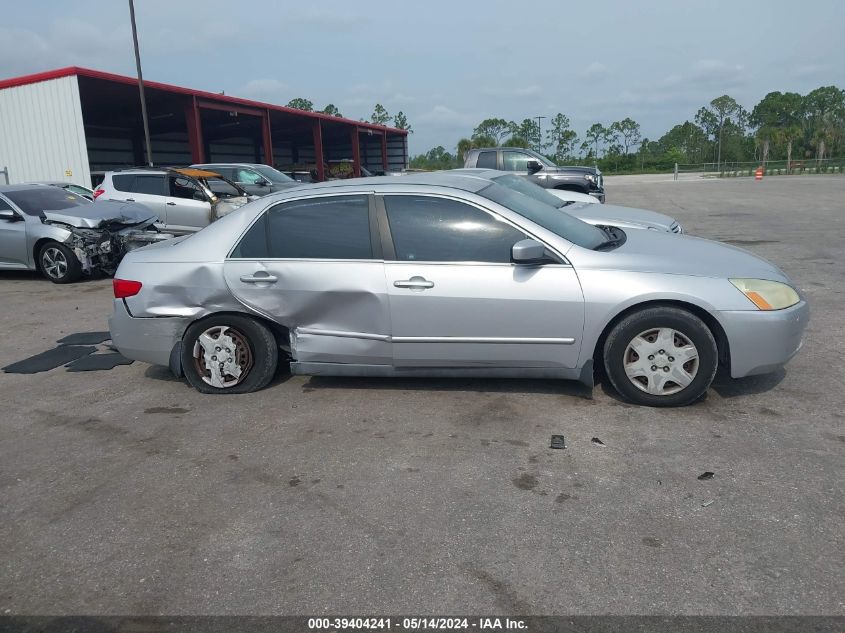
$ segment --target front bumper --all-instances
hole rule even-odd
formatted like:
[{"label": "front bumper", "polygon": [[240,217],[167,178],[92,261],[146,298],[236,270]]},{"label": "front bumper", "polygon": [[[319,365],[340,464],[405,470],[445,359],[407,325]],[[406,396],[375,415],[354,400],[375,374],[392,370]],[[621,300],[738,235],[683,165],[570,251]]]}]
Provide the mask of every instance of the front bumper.
[{"label": "front bumper", "polygon": [[168,317],[138,318],[130,316],[123,299],[114,299],[114,312],[109,320],[109,327],[113,344],[122,355],[131,359],[166,366],[170,365],[170,354],[176,344],[180,342],[190,322],[188,317]]},{"label": "front bumper", "polygon": [[605,203],[605,192],[602,190],[591,190],[588,194],[598,199],[601,203]]},{"label": "front bumper", "polygon": [[809,305],[803,300],[796,305],[786,309],[773,311],[724,311],[719,313],[730,347],[730,373],[733,378],[769,373],[775,371],[784,365],[796,354],[803,344],[803,335],[809,320]]}]

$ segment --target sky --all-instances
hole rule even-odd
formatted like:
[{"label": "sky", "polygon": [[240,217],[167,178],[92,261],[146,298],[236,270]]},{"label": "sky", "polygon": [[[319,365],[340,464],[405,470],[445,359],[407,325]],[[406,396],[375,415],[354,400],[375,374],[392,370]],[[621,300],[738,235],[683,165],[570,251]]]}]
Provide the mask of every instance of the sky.
[{"label": "sky", "polygon": [[[377,101],[392,114],[403,110],[414,129],[409,141],[411,155],[441,145],[453,153],[457,142],[486,117],[514,120],[565,113],[580,136],[593,122],[607,124],[629,116],[641,124],[644,137],[655,139],[716,97],[727,93],[749,109],[771,90],[806,92],[823,85],[845,86],[845,3],[840,0],[768,0],[764,2],[620,0],[501,2],[497,0],[319,2],[184,0],[135,0],[144,77],[148,79],[284,105],[297,96],[310,99],[318,109],[332,102],[350,119],[369,118]],[[0,79],[72,65],[131,75],[135,69],[127,0],[38,1],[4,4],[0,33]]]}]

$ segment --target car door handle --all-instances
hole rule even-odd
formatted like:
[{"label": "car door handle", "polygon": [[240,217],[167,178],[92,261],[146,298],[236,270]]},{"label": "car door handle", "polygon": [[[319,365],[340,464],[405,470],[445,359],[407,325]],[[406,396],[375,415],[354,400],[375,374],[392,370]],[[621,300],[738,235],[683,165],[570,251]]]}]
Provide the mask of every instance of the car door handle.
[{"label": "car door handle", "polygon": [[394,281],[394,286],[398,288],[408,288],[412,290],[422,290],[432,288],[434,287],[434,283],[425,279],[425,278],[418,276],[414,276],[407,280],[400,280]]},{"label": "car door handle", "polygon": [[126,201],[135,202],[135,199],[131,198],[127,198],[127,199],[124,200]]},{"label": "car door handle", "polygon": [[258,283],[276,283],[278,279],[275,275],[264,274],[262,275],[257,275],[253,276],[249,275],[244,275],[240,277],[240,281],[244,283],[249,283],[253,284]]},{"label": "car door handle", "polygon": [[176,206],[176,203],[171,201],[170,202],[166,202],[166,205],[171,206]]}]

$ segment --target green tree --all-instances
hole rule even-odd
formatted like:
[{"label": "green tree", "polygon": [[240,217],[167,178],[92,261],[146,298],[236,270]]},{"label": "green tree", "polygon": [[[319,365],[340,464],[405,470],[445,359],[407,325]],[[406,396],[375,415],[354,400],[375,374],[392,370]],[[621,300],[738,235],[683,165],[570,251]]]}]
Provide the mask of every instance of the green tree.
[{"label": "green tree", "polygon": [[393,117],[394,127],[401,129],[406,130],[410,133],[414,133],[412,127],[409,123],[405,114],[401,110]]},{"label": "green tree", "polygon": [[548,146],[552,149],[555,160],[559,162],[564,160],[573,153],[578,140],[578,136],[570,127],[570,121],[568,117],[561,113],[557,113],[551,120],[551,127],[548,133],[549,142]]},{"label": "green tree", "polygon": [[505,144],[508,146],[530,148],[538,151],[542,151],[540,134],[540,127],[536,119],[525,118],[520,124],[512,124],[512,142]]},{"label": "green tree", "polygon": [[508,136],[514,134],[514,124],[503,119],[499,118],[489,118],[481,122],[473,131],[473,137],[482,138],[484,137],[494,139],[492,145],[497,146]]},{"label": "green tree", "polygon": [[387,111],[381,104],[377,103],[374,108],[374,110],[370,118],[371,123],[379,125],[387,125],[391,119],[390,115]]},{"label": "green tree", "polygon": [[631,148],[640,142],[641,135],[640,132],[640,125],[627,116],[626,118],[611,125],[611,129],[615,130],[619,137],[622,143],[624,154],[628,155]]},{"label": "green tree", "polygon": [[845,91],[833,86],[825,86],[813,90],[805,97],[804,102],[809,124],[811,144],[815,147],[817,161],[825,157],[826,147],[842,134],[843,122],[845,118]]},{"label": "green tree", "polygon": [[709,106],[710,111],[717,122],[718,135],[717,154],[717,168],[721,163],[722,135],[725,123],[732,115],[736,115],[742,108],[733,98],[728,95],[723,95],[711,101]]},{"label": "green tree", "polygon": [[595,158],[599,158],[599,144],[605,140],[607,129],[600,123],[595,123],[585,132],[585,139],[584,143],[589,147],[593,148],[595,150],[591,153]]},{"label": "green tree", "polygon": [[307,99],[303,98],[293,98],[287,105],[287,107],[310,112],[313,111],[313,102]]},{"label": "green tree", "polygon": [[338,109],[335,105],[330,103],[321,111],[324,115],[325,114],[337,117],[342,117],[342,115]]}]

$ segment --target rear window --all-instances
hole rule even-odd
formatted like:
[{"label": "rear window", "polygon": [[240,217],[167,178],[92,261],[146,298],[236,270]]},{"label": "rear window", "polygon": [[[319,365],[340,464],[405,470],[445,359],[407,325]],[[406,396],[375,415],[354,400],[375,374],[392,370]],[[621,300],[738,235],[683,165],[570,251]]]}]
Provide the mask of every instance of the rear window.
[{"label": "rear window", "polygon": [[496,160],[496,151],[486,151],[479,153],[476,166],[479,168],[493,169],[497,169]]},{"label": "rear window", "polygon": [[92,204],[90,200],[61,188],[49,186],[44,186],[30,189],[4,192],[4,195],[8,198],[25,213],[32,216],[39,216],[44,211],[54,211]]},{"label": "rear window", "polygon": [[115,190],[130,193],[139,193],[151,195],[164,195],[164,175],[117,174],[112,176],[112,182]]}]

